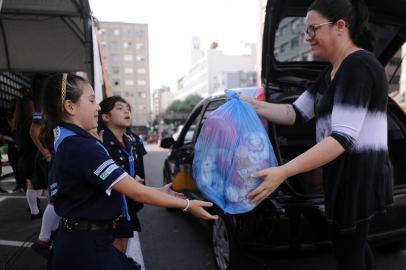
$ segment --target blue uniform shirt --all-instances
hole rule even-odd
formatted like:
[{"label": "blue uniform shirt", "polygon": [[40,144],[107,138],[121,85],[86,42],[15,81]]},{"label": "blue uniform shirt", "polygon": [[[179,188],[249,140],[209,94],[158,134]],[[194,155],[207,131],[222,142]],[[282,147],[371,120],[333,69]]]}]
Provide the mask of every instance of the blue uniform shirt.
[{"label": "blue uniform shirt", "polygon": [[108,128],[104,128],[103,138],[103,142],[105,147],[108,151],[111,156],[126,172],[130,173],[129,163],[129,154],[131,154],[134,161],[135,170],[135,174],[139,176],[143,179],[145,179],[145,173],[143,161],[143,156],[147,154],[147,153],[141,140],[137,135],[131,132],[126,132],[124,136],[124,146],[119,142],[115,136]]},{"label": "blue uniform shirt", "polygon": [[111,220],[117,218],[121,212],[121,203],[119,193],[112,191],[111,186],[128,175],[124,170],[113,161],[107,151],[98,140],[84,130],[75,125],[64,123],[55,129],[55,155],[50,174],[50,188],[51,198],[54,203],[56,213],[62,217],[83,220]]},{"label": "blue uniform shirt", "polygon": [[[134,174],[133,177],[136,175],[140,176],[143,179],[145,179],[145,174],[143,160],[143,156],[147,153],[142,142],[139,137],[135,134],[129,131],[125,133],[123,138],[124,144],[120,143],[110,129],[104,128],[103,138],[103,142],[105,147],[108,151],[112,158],[119,165],[129,174]],[[136,212],[140,210],[143,206],[143,204],[130,199],[128,199],[124,202],[123,200],[123,211],[128,220],[132,219],[132,220],[136,219]],[[140,231],[140,226],[138,221],[135,221],[135,230]]]}]

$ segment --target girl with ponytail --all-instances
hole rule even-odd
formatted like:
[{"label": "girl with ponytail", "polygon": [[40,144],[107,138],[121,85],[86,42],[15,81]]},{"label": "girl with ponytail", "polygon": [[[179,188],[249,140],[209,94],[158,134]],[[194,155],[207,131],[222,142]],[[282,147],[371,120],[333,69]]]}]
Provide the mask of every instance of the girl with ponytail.
[{"label": "girl with ponytail", "polygon": [[178,198],[149,187],[142,185],[116,164],[100,141],[90,134],[97,128],[99,106],[96,102],[94,92],[90,84],[84,79],[78,76],[64,73],[50,77],[44,94],[43,109],[46,124],[43,128],[43,143],[48,146],[52,146],[54,154],[49,175],[50,183],[50,195],[54,205],[55,211],[61,218],[60,231],[53,246],[49,261],[49,269],[76,269],[80,270],[97,269],[132,269],[125,255],[113,246],[113,229],[122,211],[121,206],[121,193],[138,202],[162,207],[179,208],[201,218],[210,220],[217,219],[203,208],[213,206],[208,202]]}]

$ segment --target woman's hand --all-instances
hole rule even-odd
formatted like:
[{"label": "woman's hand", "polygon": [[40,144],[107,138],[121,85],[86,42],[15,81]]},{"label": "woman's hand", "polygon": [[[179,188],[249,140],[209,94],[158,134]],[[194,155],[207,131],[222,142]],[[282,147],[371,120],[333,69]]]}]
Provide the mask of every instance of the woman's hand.
[{"label": "woman's hand", "polygon": [[186,199],[186,196],[182,193],[177,192],[172,189],[172,183],[170,183],[156,189],[158,190],[165,193],[170,195],[176,197],[183,199]]},{"label": "woman's hand", "polygon": [[264,177],[263,181],[256,189],[252,191],[248,194],[248,198],[253,202],[257,204],[261,202],[266,198],[274,191],[278,188],[280,184],[286,180],[288,176],[283,166],[277,167],[272,167],[255,173],[250,176],[254,178]]},{"label": "woman's hand", "polygon": [[199,218],[207,220],[214,220],[218,219],[218,216],[216,215],[212,215],[205,210],[204,207],[212,207],[214,203],[197,200],[191,200],[190,203],[188,210],[190,213]]}]

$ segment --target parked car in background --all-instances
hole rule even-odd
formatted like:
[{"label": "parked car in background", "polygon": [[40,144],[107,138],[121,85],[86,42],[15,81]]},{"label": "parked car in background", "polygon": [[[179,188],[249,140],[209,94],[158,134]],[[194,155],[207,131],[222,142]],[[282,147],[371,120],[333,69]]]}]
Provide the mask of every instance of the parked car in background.
[{"label": "parked car in background", "polygon": [[146,139],[146,142],[149,144],[157,143],[159,139],[159,135],[157,131],[152,131],[154,132],[149,132]]},{"label": "parked car in background", "polygon": [[[243,254],[261,251],[271,252],[280,248],[299,250],[310,245],[319,246],[328,243],[323,196],[323,179],[321,168],[289,178],[267,199],[251,212],[237,215],[226,214],[216,207],[212,210],[219,215],[220,219],[207,224],[211,229],[214,256],[219,269],[237,269]],[[266,9],[263,43],[262,81],[265,87],[265,100],[275,103],[291,103],[308,87],[312,84],[322,70],[326,67],[327,63],[313,60],[309,54],[310,49],[295,38],[301,38],[301,28],[307,8],[312,1],[308,0],[269,0]],[[389,98],[388,113],[388,144],[390,157],[394,168],[394,206],[384,215],[377,215],[371,224],[369,240],[372,245],[395,249],[405,248],[406,238],[406,115],[393,100]],[[192,165],[194,154],[194,146],[204,123],[210,113],[226,102],[224,95],[210,96],[200,102],[190,114],[176,140],[168,138],[161,141],[161,146],[172,150],[164,163],[163,174],[164,184],[173,183],[174,190],[183,192],[191,198],[204,199],[198,189],[193,178]],[[375,35],[375,54],[385,67],[406,41],[406,0],[387,1],[366,1],[370,9],[370,28]],[[283,164],[307,150],[315,144],[315,120],[299,126],[289,127],[268,123],[267,128],[279,163]],[[285,54],[286,47],[295,46],[300,55]]]}]

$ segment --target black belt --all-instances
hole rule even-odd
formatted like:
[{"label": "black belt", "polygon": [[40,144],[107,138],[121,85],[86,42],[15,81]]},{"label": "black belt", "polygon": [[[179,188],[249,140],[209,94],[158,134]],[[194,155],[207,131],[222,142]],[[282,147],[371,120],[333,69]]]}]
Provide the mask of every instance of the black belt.
[{"label": "black belt", "polygon": [[82,220],[78,220],[67,218],[62,218],[61,221],[61,227],[64,229],[69,231],[74,230],[87,231],[104,230],[108,230],[113,228],[113,221],[96,221]]}]

